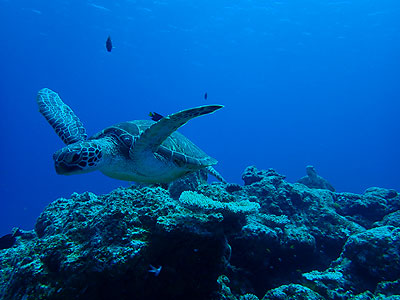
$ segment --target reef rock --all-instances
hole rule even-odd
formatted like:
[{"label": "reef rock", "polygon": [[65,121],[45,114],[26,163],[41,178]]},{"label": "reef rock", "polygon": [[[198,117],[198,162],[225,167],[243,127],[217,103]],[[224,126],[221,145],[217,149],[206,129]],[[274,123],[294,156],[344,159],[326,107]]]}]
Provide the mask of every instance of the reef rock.
[{"label": "reef rock", "polygon": [[322,296],[310,289],[301,285],[297,284],[292,284],[288,285],[284,285],[269,291],[261,300],[285,300],[289,299],[298,300],[325,300]]},{"label": "reef rock", "polygon": [[361,195],[349,193],[338,193],[337,196],[336,201],[338,208],[338,213],[345,216],[349,219],[353,220],[367,228],[371,228],[374,222],[380,221],[383,217],[400,209],[400,195],[395,191],[386,189],[373,187],[368,189]]},{"label": "reef rock", "polygon": [[201,174],[194,175],[172,185],[167,189],[160,187],[142,187],[120,188],[106,195],[99,196],[92,193],[73,194],[70,199],[61,198],[49,204],[39,217],[33,231],[13,230],[12,241],[0,250],[0,299],[6,299],[196,299],[218,300],[299,299],[382,299],[399,294],[400,269],[399,196],[396,191],[374,188],[367,190],[363,195],[336,193],[326,189],[313,189],[299,183],[292,184],[274,170],[259,170],[255,167],[248,167],[243,174],[244,185],[216,183],[207,184]]},{"label": "reef rock", "polygon": [[380,291],[376,294],[383,294],[392,295],[400,292],[399,284],[400,274],[400,228],[391,226],[384,226],[375,228],[350,236],[343,248],[341,255],[337,260],[333,262],[330,268],[323,272],[313,271],[302,275],[308,281],[314,283],[310,286],[329,299],[353,299],[357,294],[361,295],[367,291]]},{"label": "reef rock", "polygon": [[[223,270],[222,258],[226,251],[226,244],[222,232],[241,227],[236,223],[243,219],[243,212],[235,219],[235,213],[231,213],[229,221],[224,220],[223,214],[235,206],[221,208],[218,212],[208,210],[196,213],[170,198],[167,191],[159,188],[118,189],[108,195],[98,196],[91,193],[74,194],[71,199],[59,199],[50,204],[37,220],[34,237],[28,240],[22,237],[17,237],[17,246],[3,251],[0,262],[2,282],[0,293],[2,299],[93,299],[131,299],[131,295],[135,295],[136,299],[156,299],[160,294],[173,299],[193,293],[198,296],[193,299],[204,299],[215,290],[217,277]],[[162,267],[158,277],[149,272],[150,265]]]}]

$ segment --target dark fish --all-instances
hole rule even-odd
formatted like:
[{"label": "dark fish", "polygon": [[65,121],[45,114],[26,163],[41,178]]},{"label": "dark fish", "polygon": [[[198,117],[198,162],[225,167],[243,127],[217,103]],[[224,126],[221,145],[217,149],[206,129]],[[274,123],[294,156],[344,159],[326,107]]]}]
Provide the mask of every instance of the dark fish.
[{"label": "dark fish", "polygon": [[109,35],[106,41],[106,48],[108,52],[111,52],[112,48],[113,48],[111,38]]},{"label": "dark fish", "polygon": [[150,112],[149,115],[153,121],[158,121],[163,118],[163,116],[155,112]]},{"label": "dark fish", "polygon": [[0,238],[0,249],[6,249],[11,248],[14,244],[16,240],[16,239],[13,234],[7,234]]},{"label": "dark fish", "polygon": [[204,95],[204,99],[207,100],[208,96],[207,91]]}]

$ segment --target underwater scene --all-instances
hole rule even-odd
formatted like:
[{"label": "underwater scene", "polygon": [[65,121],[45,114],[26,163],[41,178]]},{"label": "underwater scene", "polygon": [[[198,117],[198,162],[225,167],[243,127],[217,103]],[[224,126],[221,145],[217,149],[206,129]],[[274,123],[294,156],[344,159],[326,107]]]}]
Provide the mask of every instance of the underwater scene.
[{"label": "underwater scene", "polygon": [[400,2],[396,0],[201,0],[54,0],[50,1],[0,0],[1,56],[0,104],[1,114],[0,300],[61,299],[138,299],[249,300],[324,299],[331,300],[400,299]]}]

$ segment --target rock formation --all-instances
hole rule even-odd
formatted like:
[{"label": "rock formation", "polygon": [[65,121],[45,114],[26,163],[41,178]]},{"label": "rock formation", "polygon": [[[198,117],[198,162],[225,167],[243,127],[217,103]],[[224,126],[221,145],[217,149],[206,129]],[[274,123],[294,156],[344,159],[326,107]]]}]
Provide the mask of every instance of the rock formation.
[{"label": "rock formation", "polygon": [[15,242],[0,250],[0,299],[182,299],[249,300],[264,299],[399,299],[400,291],[400,196],[396,191],[377,188],[368,189],[364,194],[336,193],[326,189],[313,189],[299,183],[292,184],[285,181],[285,177],[272,170],[259,170],[249,166],[243,173],[244,186],[219,183],[208,184],[193,177],[196,182],[175,183],[170,191],[161,187],[141,187],[119,188],[102,197],[91,193],[73,194],[70,199],[60,198],[48,205],[39,217],[33,231],[15,230]]}]

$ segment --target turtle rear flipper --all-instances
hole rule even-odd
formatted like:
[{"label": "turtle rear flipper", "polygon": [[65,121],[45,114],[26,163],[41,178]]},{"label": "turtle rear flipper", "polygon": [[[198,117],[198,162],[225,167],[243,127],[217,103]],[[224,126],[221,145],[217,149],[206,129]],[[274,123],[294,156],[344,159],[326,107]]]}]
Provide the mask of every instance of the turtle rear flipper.
[{"label": "turtle rear flipper", "polygon": [[86,131],[82,123],[69,106],[62,101],[58,94],[48,88],[44,88],[39,91],[37,96],[37,100],[40,112],[46,119],[53,128],[57,134],[63,141],[67,145],[81,141],[83,141],[87,139]]},{"label": "turtle rear flipper", "polygon": [[221,174],[211,166],[208,166],[206,169],[208,173],[209,173],[215,177],[216,178],[223,183],[227,183],[227,181],[223,178]]},{"label": "turtle rear flipper", "polygon": [[169,115],[163,118],[149,127],[149,128],[145,130],[130,149],[130,157],[134,160],[140,160],[142,154],[148,151],[153,152],[157,151],[158,147],[175,131],[180,127],[187,123],[190,120],[196,117],[215,112],[217,110],[223,107],[222,105],[206,105],[185,110]]}]

